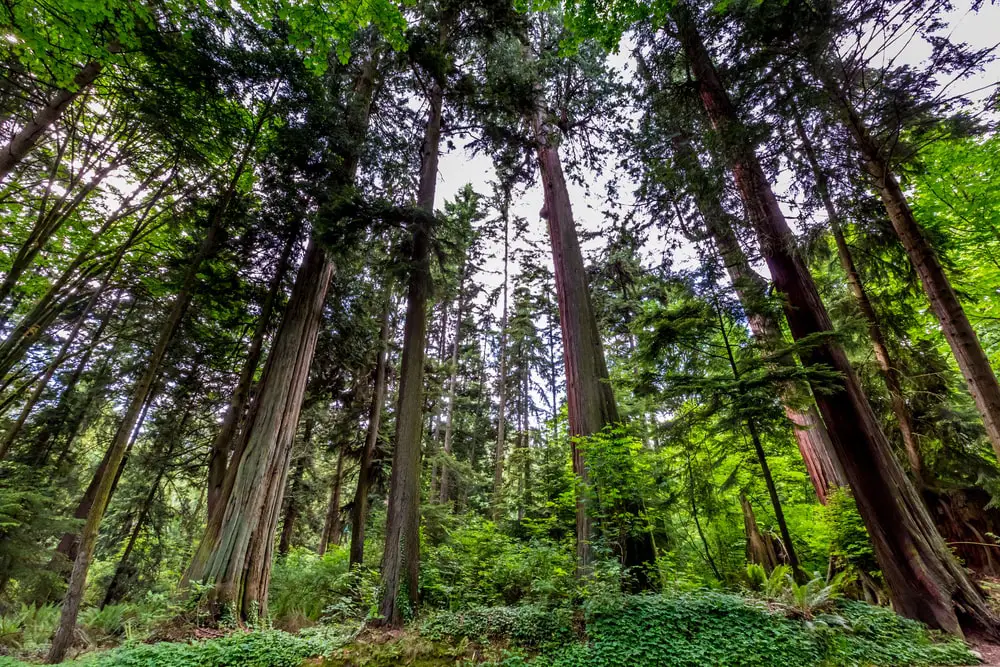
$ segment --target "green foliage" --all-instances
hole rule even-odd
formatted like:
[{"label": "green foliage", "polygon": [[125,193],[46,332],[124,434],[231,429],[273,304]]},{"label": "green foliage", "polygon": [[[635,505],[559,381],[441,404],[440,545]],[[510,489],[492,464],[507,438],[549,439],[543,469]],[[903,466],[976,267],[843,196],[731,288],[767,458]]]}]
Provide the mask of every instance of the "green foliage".
[{"label": "green foliage", "polygon": [[59,607],[54,604],[36,606],[22,603],[19,608],[0,616],[0,645],[12,649],[31,651],[45,644],[52,635],[59,617]]},{"label": "green foliage", "polygon": [[309,549],[294,549],[275,563],[272,573],[272,579],[268,603],[269,613],[278,625],[299,619],[316,622],[330,606],[342,604],[345,597],[351,595],[356,576],[348,571],[349,550],[342,546],[331,546],[322,558]]},{"label": "green foliage", "polygon": [[844,564],[858,569],[878,579],[880,574],[868,533],[858,512],[855,501],[849,489],[835,489],[829,496],[827,506],[823,509],[831,532],[831,555],[842,560]]},{"label": "green foliage", "polygon": [[71,664],[92,667],[298,667],[305,658],[322,655],[336,647],[329,638],[313,638],[296,636],[280,631],[237,633],[221,639],[191,643],[160,643],[152,645],[127,646],[92,658],[84,658]]},{"label": "green foliage", "polygon": [[841,572],[828,582],[825,578],[817,575],[805,583],[799,584],[792,575],[791,568],[786,565],[779,565],[768,575],[762,566],[752,563],[747,566],[747,578],[751,591],[758,592],[766,601],[784,604],[790,613],[810,620],[819,611],[829,609],[840,596],[849,576],[848,572]]},{"label": "green foliage", "polygon": [[648,596],[592,600],[586,611],[588,643],[570,645],[527,662],[520,656],[501,663],[507,667],[529,664],[540,667],[607,667],[620,665],[667,666],[673,667],[710,665],[791,667],[849,665],[956,665],[977,663],[962,642],[952,639],[937,644],[920,624],[898,617],[892,612],[860,603],[846,603],[837,609],[844,622],[803,621],[789,618],[762,605],[730,594],[702,591],[673,596]]},{"label": "green foliage", "polygon": [[420,628],[423,636],[433,640],[449,639],[454,640],[464,638],[480,642],[508,640],[522,646],[560,645],[564,643],[573,636],[572,622],[573,618],[572,611],[565,607],[552,608],[531,604],[509,607],[476,607],[459,612],[441,611],[433,613],[421,623]]},{"label": "green foliage", "polygon": [[451,610],[455,610],[484,605],[511,604],[519,602],[550,602],[572,597],[574,588],[574,555],[571,544],[558,543],[539,537],[527,542],[517,541],[499,531],[495,523],[482,519],[470,517],[448,534],[445,542],[424,549],[420,580],[422,596],[426,604]]}]

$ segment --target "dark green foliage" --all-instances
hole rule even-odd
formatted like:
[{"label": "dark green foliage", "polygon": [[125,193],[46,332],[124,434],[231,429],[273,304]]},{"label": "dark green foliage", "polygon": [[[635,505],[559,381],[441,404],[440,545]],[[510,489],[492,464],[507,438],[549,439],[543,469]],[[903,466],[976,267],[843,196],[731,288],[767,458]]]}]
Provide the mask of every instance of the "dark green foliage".
[{"label": "dark green foliage", "polygon": [[[858,603],[844,604],[833,614],[807,622],[790,619],[759,604],[731,594],[700,591],[676,596],[650,596],[595,600],[586,608],[587,642],[545,654],[527,663],[541,667],[608,667],[620,665],[642,665],[646,667],[700,667],[705,665],[791,667],[850,665],[958,665],[978,662],[960,641],[952,640],[936,644],[919,624],[901,618],[889,611]],[[526,664],[522,657],[503,662],[509,667]]]},{"label": "dark green foliage", "polygon": [[[309,637],[292,635],[281,631],[238,633],[220,639],[189,643],[166,642],[150,645],[126,646],[100,655],[85,657],[65,664],[83,667],[299,667],[305,658],[323,655],[342,643],[344,638],[317,636]],[[18,667],[25,664],[11,659],[0,657],[0,667]]]},{"label": "dark green foliage", "polygon": [[541,537],[525,542],[515,540],[499,531],[494,523],[479,519],[472,519],[454,529],[443,544],[425,548],[421,579],[422,598],[428,605],[456,610],[485,605],[502,605],[523,602],[550,602],[571,597],[574,591],[572,543],[560,543]]},{"label": "dark green foliage", "polygon": [[435,641],[445,639],[453,641],[464,638],[484,643],[492,641],[509,641],[519,646],[535,647],[540,646],[559,646],[573,638],[573,614],[571,609],[564,607],[549,608],[539,605],[522,605],[511,607],[475,607],[461,612],[434,612],[420,626],[422,636]]}]

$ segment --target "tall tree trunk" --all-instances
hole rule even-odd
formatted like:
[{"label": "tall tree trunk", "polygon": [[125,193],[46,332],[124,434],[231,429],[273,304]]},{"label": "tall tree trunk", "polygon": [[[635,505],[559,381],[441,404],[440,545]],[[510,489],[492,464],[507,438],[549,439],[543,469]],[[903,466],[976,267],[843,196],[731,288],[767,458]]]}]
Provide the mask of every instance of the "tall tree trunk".
[{"label": "tall tree trunk", "polygon": [[61,116],[64,110],[86,90],[97,78],[101,72],[102,66],[99,62],[93,61],[85,65],[76,75],[73,80],[74,90],[59,89],[23,128],[13,136],[9,144],[0,151],[0,183],[16,167]]},{"label": "tall tree trunk", "polygon": [[864,161],[864,166],[883,202],[890,220],[920,279],[934,314],[951,349],[981,416],[994,451],[1000,456],[1000,385],[978,338],[934,250],[916,219],[890,165],[889,159],[873,136],[830,71],[824,66],[819,67],[824,87],[839,106],[847,128],[853,136]]},{"label": "tall tree trunk", "polygon": [[373,461],[378,440],[382,412],[386,391],[387,357],[390,334],[390,319],[392,308],[392,299],[391,292],[387,284],[384,297],[384,310],[380,327],[379,344],[373,378],[373,390],[368,416],[368,424],[365,443],[361,458],[351,517],[350,568],[354,568],[363,564],[364,543],[368,510],[368,498],[371,482]]},{"label": "tall tree trunk", "polygon": [[343,478],[344,456],[347,445],[342,443],[339,449],[335,471],[323,529],[319,546],[317,552],[320,556],[324,555],[329,545],[339,545],[342,531],[341,512],[341,495]]},{"label": "tall tree trunk", "polygon": [[800,145],[813,174],[816,190],[825,209],[838,252],[838,257],[861,313],[866,323],[873,350],[889,395],[892,409],[897,420],[911,472],[918,486],[924,486],[922,455],[917,440],[913,419],[904,397],[900,372],[890,356],[888,345],[878,318],[849,248],[841,225],[840,216],[831,196],[828,176],[821,166],[814,146],[806,130],[797,106],[793,100],[793,118]]},{"label": "tall tree trunk", "polygon": [[442,466],[440,478],[439,503],[448,503],[450,493],[447,462],[451,455],[455,409],[456,385],[458,370],[458,360],[461,341],[461,333],[464,301],[465,273],[466,268],[463,261],[460,271],[459,286],[457,300],[455,333],[451,353],[449,378],[448,405],[446,414],[443,447],[445,462]]},{"label": "tall tree trunk", "polygon": [[[171,427],[168,434],[169,442],[162,456],[162,461],[147,495],[141,505],[132,531],[113,574],[100,605],[101,609],[110,604],[119,596],[118,586],[121,579],[124,575],[129,559],[143,528],[160,487],[160,483],[170,464],[172,454],[182,439],[192,414],[191,407],[186,408],[183,416],[175,427]],[[186,403],[195,382],[198,369],[196,365],[188,376],[187,386],[182,393],[181,402]]]},{"label": "tall tree trunk", "polygon": [[[756,457],[759,463],[775,516],[783,540],[788,562],[796,579],[801,581],[802,574],[797,556],[787,524],[770,467],[761,441],[759,431],[752,417],[746,417],[744,421],[751,437]],[[740,372],[734,356],[727,333],[721,309],[717,308],[718,321],[725,346],[728,360],[734,379],[739,380]]]},{"label": "tall tree trunk", "polygon": [[504,228],[504,244],[502,302],[502,311],[500,327],[499,360],[499,387],[497,438],[495,452],[492,506],[493,521],[498,521],[500,516],[500,506],[502,489],[506,436],[507,361],[508,309],[509,239],[509,193],[505,192],[502,213]]},{"label": "tall tree trunk", "polygon": [[324,300],[334,267],[322,246],[312,238],[298,273],[286,311],[267,360],[256,403],[247,426],[247,440],[241,456],[230,464],[218,512],[212,516],[186,577],[187,581],[211,581],[215,583],[213,597],[218,610],[232,603],[238,618],[246,619],[266,612],[274,532],[277,526],[296,428],[320,326]]},{"label": "tall tree trunk", "polygon": [[[766,281],[752,269],[735,233],[730,214],[722,207],[718,188],[704,184],[712,183],[709,175],[701,166],[697,155],[688,141],[679,136],[674,142],[676,154],[685,169],[693,173],[693,195],[708,232],[714,242],[747,317],[753,337],[772,354],[778,352],[786,345],[780,322],[771,311],[767,302]],[[829,434],[810,396],[798,396],[799,390],[793,383],[782,386],[782,402],[786,416],[792,425],[793,433],[817,497],[822,504],[826,504],[828,491],[833,486],[844,486],[846,482],[843,471],[833,454]],[[782,355],[778,360],[782,365],[793,366],[797,363],[791,355]],[[807,400],[806,407],[798,407]]]},{"label": "tall tree trunk", "polygon": [[702,544],[706,559],[717,581],[722,582],[723,579],[712,555],[708,541],[704,533],[698,513],[694,483],[693,469],[690,451],[686,448],[685,451],[689,481],[689,497],[692,515],[699,538]]},{"label": "tall tree trunk", "polygon": [[380,605],[380,615],[384,624],[395,628],[402,624],[402,606],[398,600],[404,567],[406,572],[407,593],[410,606],[415,607],[418,601],[420,472],[424,363],[427,334],[427,300],[433,284],[430,271],[431,231],[429,218],[433,217],[444,97],[441,87],[436,82],[431,84],[428,113],[421,151],[421,165],[416,204],[428,219],[416,219],[411,224],[412,239],[407,294],[407,306],[404,326],[395,440],[388,503],[384,554],[382,564],[383,596]]},{"label": "tall tree trunk", "polygon": [[[897,462],[841,346],[827,336],[800,354],[806,368],[830,368],[840,373],[841,381],[829,391],[814,392],[818,405],[872,541],[897,612],[938,629],[961,634],[960,620],[993,632],[997,623],[983,596],[950,553],[915,490]],[[688,7],[681,2],[671,11],[684,50],[698,84],[703,105],[713,125],[727,142],[730,166],[759,240],[762,252],[776,286],[786,299],[786,317],[795,340],[833,330],[831,322],[808,270],[796,250],[796,243],[753,149],[745,140],[747,135],[720,80]]]},{"label": "tall tree trunk", "polygon": [[207,488],[207,515],[214,515],[217,511],[225,480],[229,454],[233,448],[233,442],[241,419],[244,415],[254,378],[261,358],[264,341],[285,275],[289,267],[291,257],[298,235],[298,224],[294,230],[290,233],[276,266],[274,275],[261,309],[242,370],[236,387],[233,392],[219,431],[213,441],[209,456]]},{"label": "tall tree trunk", "polygon": [[299,506],[299,499],[302,493],[302,486],[305,472],[311,461],[312,445],[313,419],[306,419],[303,438],[303,452],[296,462],[293,470],[290,490],[286,502],[281,534],[279,539],[278,554],[282,556],[287,555],[292,545],[292,540],[295,525],[300,511]]},{"label": "tall tree trunk", "polygon": [[526,360],[522,365],[521,380],[520,438],[520,449],[522,460],[521,494],[519,500],[518,520],[522,521],[530,503],[531,493],[531,459],[529,445],[529,368]]},{"label": "tall tree trunk", "polygon": [[[595,315],[591,304],[586,272],[578,239],[569,196],[558,152],[558,129],[548,123],[543,109],[538,109],[530,119],[533,129],[535,146],[544,195],[543,217],[547,219],[553,254],[556,288],[563,342],[570,438],[589,436],[620,420],[607,369]],[[576,495],[577,576],[588,576],[592,568],[592,528],[588,508],[588,473],[583,454],[575,442],[571,442],[573,469],[579,485]],[[624,544],[623,563],[636,565],[650,562],[655,559],[647,531],[641,530]]]}]

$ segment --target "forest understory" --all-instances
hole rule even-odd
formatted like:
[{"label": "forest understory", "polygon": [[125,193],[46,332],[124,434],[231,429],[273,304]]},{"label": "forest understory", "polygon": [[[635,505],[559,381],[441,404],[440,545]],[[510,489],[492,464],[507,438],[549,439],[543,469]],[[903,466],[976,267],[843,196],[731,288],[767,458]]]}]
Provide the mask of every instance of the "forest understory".
[{"label": "forest understory", "polygon": [[47,663],[111,667],[473,665],[560,667],[645,665],[919,666],[1000,664],[1000,66],[995,39],[1000,3],[966,0],[8,0],[0,3],[0,667]]}]

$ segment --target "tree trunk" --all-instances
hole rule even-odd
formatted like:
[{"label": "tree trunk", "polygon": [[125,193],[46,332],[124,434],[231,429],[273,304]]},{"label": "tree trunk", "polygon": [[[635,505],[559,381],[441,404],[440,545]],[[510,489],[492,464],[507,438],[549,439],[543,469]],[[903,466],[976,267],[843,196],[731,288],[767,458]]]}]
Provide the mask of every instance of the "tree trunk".
[{"label": "tree trunk", "polygon": [[418,601],[420,470],[424,366],[427,331],[427,300],[433,284],[430,271],[431,233],[429,217],[433,216],[438,166],[443,102],[443,90],[433,82],[429,100],[429,108],[421,151],[421,166],[416,204],[429,218],[413,220],[406,317],[404,326],[395,440],[388,502],[385,544],[382,566],[383,595],[380,606],[381,622],[391,627],[399,627],[402,623],[402,608],[398,599],[404,566],[410,607],[415,607]]},{"label": "tree trunk", "polygon": [[[694,173],[693,193],[696,205],[714,242],[749,322],[751,332],[758,343],[771,353],[777,353],[786,345],[780,322],[771,311],[767,302],[766,281],[752,269],[735,233],[730,215],[722,206],[718,189],[714,187],[700,187],[704,183],[710,183],[710,177],[700,165],[697,154],[685,139],[678,137],[674,142],[676,154],[685,169]],[[782,402],[786,416],[792,425],[793,433],[817,497],[822,504],[826,504],[828,491],[833,486],[842,486],[846,484],[843,471],[833,455],[829,434],[810,396],[797,396],[799,390],[793,383],[782,386]],[[782,365],[793,366],[797,363],[791,355],[783,355],[778,360]],[[797,406],[808,399],[807,408]]]},{"label": "tree trunk", "polygon": [[305,472],[311,461],[313,420],[307,419],[305,425],[303,439],[303,451],[294,466],[289,493],[285,503],[285,509],[278,549],[279,556],[287,555],[292,545],[292,539],[294,532],[294,528],[300,512],[299,499],[302,493],[302,486]]},{"label": "tree trunk", "polygon": [[386,389],[387,356],[390,333],[390,317],[392,309],[392,298],[390,289],[387,284],[384,297],[385,302],[380,331],[379,344],[373,378],[374,385],[368,418],[368,424],[364,449],[362,453],[351,517],[350,568],[354,568],[363,564],[364,543],[368,510],[368,497],[371,484],[372,467],[377,444]]},{"label": "tree trunk", "polygon": [[[544,195],[543,217],[547,219],[553,254],[556,288],[563,343],[570,438],[585,437],[601,431],[606,425],[618,423],[620,419],[609,379],[596,319],[591,305],[587,277],[557,146],[557,129],[549,124],[542,109],[538,109],[531,118],[538,163]],[[576,492],[576,555],[578,576],[589,576],[592,568],[592,527],[588,507],[590,491],[587,468],[582,451],[571,441],[572,465],[579,487]]]},{"label": "tree trunk", "polygon": [[[74,512],[74,518],[83,521],[93,512],[96,498],[102,482],[109,474],[110,448],[104,454]],[[155,389],[150,391],[149,395],[136,421],[135,427],[132,431],[123,457],[113,474],[113,480],[108,495],[107,504],[113,496],[124,469],[124,465],[137,439],[149,409],[155,399],[157,393]],[[68,532],[63,534],[56,548],[56,554],[50,564],[50,568],[58,566],[59,558],[71,564],[75,561],[79,552],[80,533]]]},{"label": "tree trunk", "polygon": [[461,339],[465,277],[465,265],[463,261],[460,271],[459,287],[457,299],[455,334],[451,352],[448,397],[443,446],[443,453],[445,460],[441,470],[439,494],[439,503],[448,503],[450,493],[447,460],[451,457],[453,429],[455,409],[456,385],[458,370],[458,361]]},{"label": "tree trunk", "polygon": [[207,514],[211,516],[217,512],[226,474],[229,455],[233,448],[233,442],[241,419],[244,415],[254,377],[260,361],[264,339],[270,323],[281,286],[289,266],[291,257],[298,235],[298,225],[294,230],[290,233],[277,264],[274,275],[257,320],[245,362],[219,431],[213,441],[209,456],[207,488]]},{"label": "tree trunk", "polygon": [[706,559],[717,581],[722,582],[723,579],[713,557],[706,537],[703,530],[699,517],[694,486],[693,469],[690,452],[689,450],[685,449],[689,481],[689,497],[692,515],[695,524],[696,530],[703,547]]},{"label": "tree trunk", "polygon": [[319,547],[317,552],[320,556],[324,555],[329,545],[340,545],[342,531],[341,512],[341,494],[343,477],[344,455],[347,444],[342,444],[338,451],[337,462],[322,534]]},{"label": "tree trunk", "polygon": [[741,491],[740,499],[744,521],[744,526],[746,538],[746,556],[748,562],[761,565],[769,575],[779,563],[772,541],[761,532],[751,505],[745,493]]},{"label": "tree trunk", "polygon": [[508,317],[508,283],[509,261],[509,196],[506,191],[502,212],[504,228],[504,246],[502,300],[502,311],[500,327],[499,362],[499,387],[497,439],[495,450],[495,455],[492,504],[493,508],[493,520],[498,522],[500,515],[500,507],[503,477],[504,458],[506,441],[506,405],[507,383],[507,339]]},{"label": "tree trunk", "polygon": [[73,82],[75,90],[59,89],[55,94],[18,133],[13,136],[9,144],[0,151],[0,183],[15,168],[60,117],[65,109],[98,78],[103,66],[95,60],[85,65],[75,76]]},{"label": "tree trunk", "polygon": [[[210,225],[196,255],[192,260],[167,318],[162,325],[155,345],[146,363],[145,370],[134,388],[132,397],[122,421],[106,454],[107,471],[119,469],[138,422],[139,416],[146,402],[168,347],[190,304],[200,268],[213,252],[222,229],[226,209],[234,193],[242,168],[242,162],[224,197],[213,212]],[[60,619],[47,659],[49,663],[61,662],[72,642],[90,563],[92,559],[100,524],[107,506],[116,475],[104,474],[95,493],[95,500],[84,525],[67,592],[63,604]]]},{"label": "tree trunk", "polygon": [[521,495],[519,501],[518,521],[522,521],[530,503],[531,493],[531,459],[529,445],[529,403],[530,399],[529,392],[529,368],[526,360],[522,367],[521,379],[520,442],[520,447],[522,458]]},{"label": "tree trunk", "polygon": [[[796,579],[801,581],[802,577],[798,560],[769,465],[762,444],[757,426],[752,417],[746,417],[744,421],[750,434],[756,457],[760,466],[778,526],[783,540],[788,562]],[[729,362],[734,379],[739,380],[740,376],[739,369],[732,351],[721,310],[717,309],[719,323]]]},{"label": "tree trunk", "polygon": [[185,581],[213,581],[216,587],[213,596],[217,612],[229,604],[233,605],[237,618],[253,620],[254,615],[265,615],[270,574],[273,537],[278,521],[296,428],[320,326],[324,299],[335,267],[314,237],[310,242],[299,270],[286,311],[267,360],[256,403],[247,426],[247,439],[242,455],[231,463],[217,514],[211,517]]},{"label": "tree trunk", "polygon": [[822,168],[812,142],[806,130],[797,106],[793,102],[793,119],[801,147],[813,174],[816,190],[824,206],[837,249],[840,262],[866,324],[874,353],[890,397],[891,406],[898,423],[909,465],[915,481],[920,488],[924,485],[922,455],[917,440],[913,420],[903,394],[901,374],[891,358],[886,340],[873,305],[856,266],[848,245],[841,225],[839,212],[834,204],[830,191],[828,175]]},{"label": "tree trunk", "polygon": [[[161,465],[147,495],[141,505],[128,541],[106,590],[100,606],[101,610],[117,598],[119,582],[124,574],[131,554],[144,526],[155,497],[159,490],[160,483],[170,464],[170,460],[174,450],[184,436],[184,432],[192,414],[192,410],[188,407],[176,428],[172,428],[169,434],[169,444],[163,454]],[[181,397],[184,404],[190,395],[190,389],[194,384],[197,365],[194,370],[189,374],[187,386]]]},{"label": "tree trunk", "polygon": [[[814,392],[818,406],[828,428],[835,452],[845,471],[898,612],[947,632],[962,634],[958,619],[994,633],[997,623],[982,594],[951,555],[916,492],[896,460],[841,346],[826,336],[801,353],[803,366],[831,368],[842,374],[841,382],[830,391]],[[752,147],[739,138],[747,135],[718,76],[687,6],[681,3],[671,11],[683,47],[698,84],[705,111],[728,145],[730,166],[757,235],[775,285],[786,298],[785,314],[795,340],[832,331],[831,322],[808,270],[796,250],[795,241]]]}]

